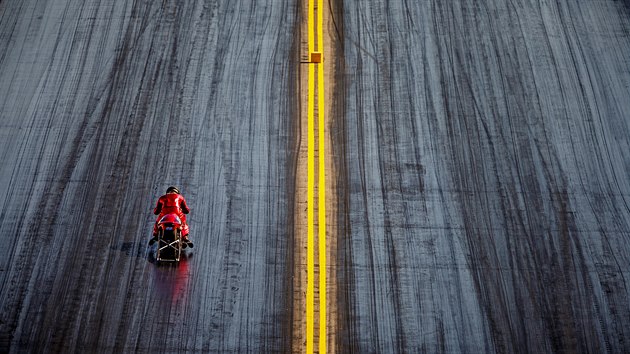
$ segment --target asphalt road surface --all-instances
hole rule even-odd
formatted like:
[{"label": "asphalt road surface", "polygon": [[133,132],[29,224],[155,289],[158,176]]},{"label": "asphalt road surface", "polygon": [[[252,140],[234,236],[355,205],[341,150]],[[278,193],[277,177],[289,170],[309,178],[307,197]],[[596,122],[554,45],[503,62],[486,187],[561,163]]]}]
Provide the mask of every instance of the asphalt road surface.
[{"label": "asphalt road surface", "polygon": [[338,150],[343,152],[341,179],[347,181],[339,199],[345,203],[340,244],[339,311],[345,311],[340,323],[341,352],[522,353],[627,352],[630,347],[630,5],[627,1],[579,1],[557,0],[343,1],[343,31],[345,94],[345,119],[338,123]]},{"label": "asphalt road surface", "polygon": [[[0,295],[0,352],[281,352],[293,349],[292,336],[295,156],[298,144],[297,113],[299,3],[286,0],[129,1],[99,0],[0,0]],[[337,352],[517,353],[522,352],[625,352],[630,345],[630,43],[630,2],[616,0],[448,0],[337,1],[333,32],[338,33],[337,112],[328,125],[335,139],[329,150],[336,161],[339,213],[337,284]],[[148,247],[155,201],[170,184],[179,186],[191,207],[189,219],[194,247],[177,267],[157,266]]]},{"label": "asphalt road surface", "polygon": [[[0,351],[83,352],[93,351],[120,352],[234,351],[271,352],[290,347],[290,282],[286,269],[291,267],[288,217],[292,188],[291,102],[297,61],[291,61],[296,9],[294,1],[105,1],[97,0],[37,1],[0,1],[0,180],[3,186],[0,196],[0,283]],[[179,267],[157,267],[147,246],[154,218],[151,211],[156,201],[170,183],[179,186],[193,211],[188,218],[195,247]]]}]

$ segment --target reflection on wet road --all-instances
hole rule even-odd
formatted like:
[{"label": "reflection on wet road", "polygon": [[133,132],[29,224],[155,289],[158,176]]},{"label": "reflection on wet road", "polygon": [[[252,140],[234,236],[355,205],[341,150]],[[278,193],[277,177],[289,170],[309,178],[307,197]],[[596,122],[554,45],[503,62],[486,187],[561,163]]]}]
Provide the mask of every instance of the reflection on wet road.
[{"label": "reflection on wet road", "polygon": [[185,306],[187,301],[187,289],[192,278],[192,271],[188,264],[194,255],[191,252],[190,256],[185,250],[179,263],[156,265],[153,273],[151,286],[157,294],[157,307],[161,303],[165,302],[167,304],[166,308],[180,305]]}]

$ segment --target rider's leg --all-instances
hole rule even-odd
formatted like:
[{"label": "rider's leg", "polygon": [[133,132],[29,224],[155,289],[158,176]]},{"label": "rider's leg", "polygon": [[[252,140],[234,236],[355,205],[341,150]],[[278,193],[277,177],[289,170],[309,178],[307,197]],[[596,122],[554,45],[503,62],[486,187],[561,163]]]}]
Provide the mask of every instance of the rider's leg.
[{"label": "rider's leg", "polygon": [[181,222],[182,220],[182,236],[186,239],[189,233],[189,227],[186,220],[186,215],[182,213],[180,216]]},{"label": "rider's leg", "polygon": [[158,226],[157,228],[159,217],[154,224],[153,229],[152,236],[153,236],[151,240],[150,238],[149,245],[151,245],[157,241],[158,233]]},{"label": "rider's leg", "polygon": [[192,248],[193,247],[193,243],[190,241],[188,237],[189,233],[189,227],[186,221],[186,215],[182,214],[180,217],[180,218],[182,221],[182,236],[184,240],[187,244],[187,246]]}]

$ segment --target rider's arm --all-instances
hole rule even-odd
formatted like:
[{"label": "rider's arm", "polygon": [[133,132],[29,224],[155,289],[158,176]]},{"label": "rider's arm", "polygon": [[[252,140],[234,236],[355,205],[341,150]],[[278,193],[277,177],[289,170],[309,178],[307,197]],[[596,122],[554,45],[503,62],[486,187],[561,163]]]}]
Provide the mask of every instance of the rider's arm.
[{"label": "rider's arm", "polygon": [[158,199],[156,207],[154,209],[154,213],[155,215],[159,215],[161,211],[162,207],[161,199],[162,198]]},{"label": "rider's arm", "polygon": [[183,213],[186,214],[188,214],[190,211],[189,207],[187,205],[185,200],[183,196],[181,198],[180,208],[181,208]]}]

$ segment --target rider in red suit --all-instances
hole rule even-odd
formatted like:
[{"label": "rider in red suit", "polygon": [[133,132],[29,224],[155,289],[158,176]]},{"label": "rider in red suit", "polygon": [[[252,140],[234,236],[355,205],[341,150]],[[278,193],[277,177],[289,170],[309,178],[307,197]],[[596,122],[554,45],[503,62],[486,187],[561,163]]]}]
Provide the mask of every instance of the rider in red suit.
[{"label": "rider in red suit", "polygon": [[153,229],[153,238],[150,243],[154,243],[157,239],[158,230],[157,225],[158,221],[166,214],[174,213],[178,215],[182,222],[182,232],[183,240],[187,243],[189,247],[192,247],[192,243],[188,239],[189,227],[187,223],[185,214],[189,214],[190,210],[187,205],[185,199],[180,193],[178,188],[172,186],[167,189],[166,194],[160,197],[154,210],[154,214],[159,216],[158,217]]}]

